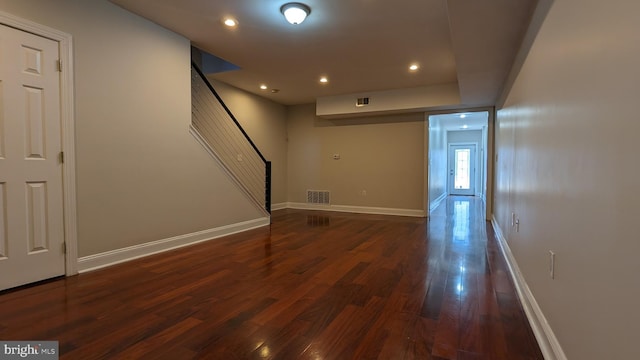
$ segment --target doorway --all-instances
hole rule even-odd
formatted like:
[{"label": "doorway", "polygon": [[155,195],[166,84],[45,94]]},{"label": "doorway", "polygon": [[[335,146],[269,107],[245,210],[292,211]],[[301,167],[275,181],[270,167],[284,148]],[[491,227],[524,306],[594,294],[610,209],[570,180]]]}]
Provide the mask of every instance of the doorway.
[{"label": "doorway", "polygon": [[[470,195],[477,196],[485,205],[485,214],[489,220],[492,213],[491,207],[493,162],[489,160],[493,158],[493,124],[495,111],[492,107],[470,110],[463,110],[451,113],[439,113],[427,115],[425,142],[426,183],[425,181],[426,209],[429,214],[450,195]],[[459,158],[469,158],[468,179],[466,179],[466,171],[464,166],[460,164],[460,172],[456,183],[455,170],[456,156],[455,149],[450,146],[464,145],[468,148],[457,148]]]},{"label": "doorway", "polygon": [[450,144],[448,153],[449,159],[448,163],[449,181],[448,187],[449,191],[449,195],[464,195],[471,196],[475,195],[477,182],[476,175],[476,144]]}]

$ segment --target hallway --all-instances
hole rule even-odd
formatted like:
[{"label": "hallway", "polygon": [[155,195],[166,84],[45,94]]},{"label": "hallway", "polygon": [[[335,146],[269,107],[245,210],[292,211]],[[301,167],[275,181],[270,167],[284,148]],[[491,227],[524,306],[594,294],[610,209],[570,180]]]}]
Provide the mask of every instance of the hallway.
[{"label": "hallway", "polygon": [[70,278],[53,280],[38,285],[0,293],[0,340],[59,340],[62,359],[132,358],[169,359],[207,358],[221,359],[542,359],[515,292],[490,226],[483,218],[481,201],[473,197],[449,197],[432,215],[431,219],[294,210],[274,211],[271,226],[156,255]]}]

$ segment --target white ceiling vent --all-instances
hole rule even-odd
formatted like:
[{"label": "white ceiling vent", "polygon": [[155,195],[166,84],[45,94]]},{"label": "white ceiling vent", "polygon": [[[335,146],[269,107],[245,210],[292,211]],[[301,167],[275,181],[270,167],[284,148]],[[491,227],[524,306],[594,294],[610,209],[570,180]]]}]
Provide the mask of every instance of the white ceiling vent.
[{"label": "white ceiling vent", "polygon": [[362,98],[357,98],[356,103],[356,107],[361,107],[369,105],[369,97],[360,97]]},{"label": "white ceiling vent", "polygon": [[326,204],[326,205],[330,204],[330,193],[329,191],[307,190],[307,203],[314,204]]}]

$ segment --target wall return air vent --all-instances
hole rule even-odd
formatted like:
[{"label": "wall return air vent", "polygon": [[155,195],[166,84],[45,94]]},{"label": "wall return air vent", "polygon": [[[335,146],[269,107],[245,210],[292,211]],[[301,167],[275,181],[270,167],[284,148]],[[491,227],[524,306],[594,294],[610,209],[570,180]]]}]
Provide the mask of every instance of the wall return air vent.
[{"label": "wall return air vent", "polygon": [[328,191],[311,190],[307,190],[307,203],[312,204],[320,204],[329,205],[330,203],[330,192]]},{"label": "wall return air vent", "polygon": [[356,103],[356,107],[361,107],[369,105],[369,97],[360,97],[362,98],[357,98]]}]

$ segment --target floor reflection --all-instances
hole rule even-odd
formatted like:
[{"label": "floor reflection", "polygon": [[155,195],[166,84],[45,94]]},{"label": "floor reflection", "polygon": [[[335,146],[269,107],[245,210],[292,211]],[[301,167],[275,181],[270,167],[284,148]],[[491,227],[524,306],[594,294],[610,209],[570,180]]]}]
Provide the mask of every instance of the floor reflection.
[{"label": "floor reflection", "polygon": [[477,295],[478,276],[486,273],[487,264],[486,251],[486,240],[483,229],[486,225],[484,220],[482,198],[470,196],[449,196],[444,203],[433,212],[429,221],[429,263],[430,271],[442,273],[447,278],[447,282],[443,284],[445,296],[449,296],[449,300],[455,299],[455,303],[460,306],[465,299],[471,298]]},{"label": "floor reflection", "polygon": [[307,218],[307,225],[314,227],[319,226],[329,226],[330,224],[330,217],[328,216],[316,215],[308,215]]},{"label": "floor reflection", "polygon": [[271,274],[273,269],[272,248],[272,243],[271,236],[269,236],[264,238],[264,259],[263,263],[264,267],[265,275],[267,275]]},{"label": "floor reflection", "polygon": [[454,203],[453,214],[452,218],[453,222],[453,241],[468,241],[470,236],[470,200],[456,200]]}]

